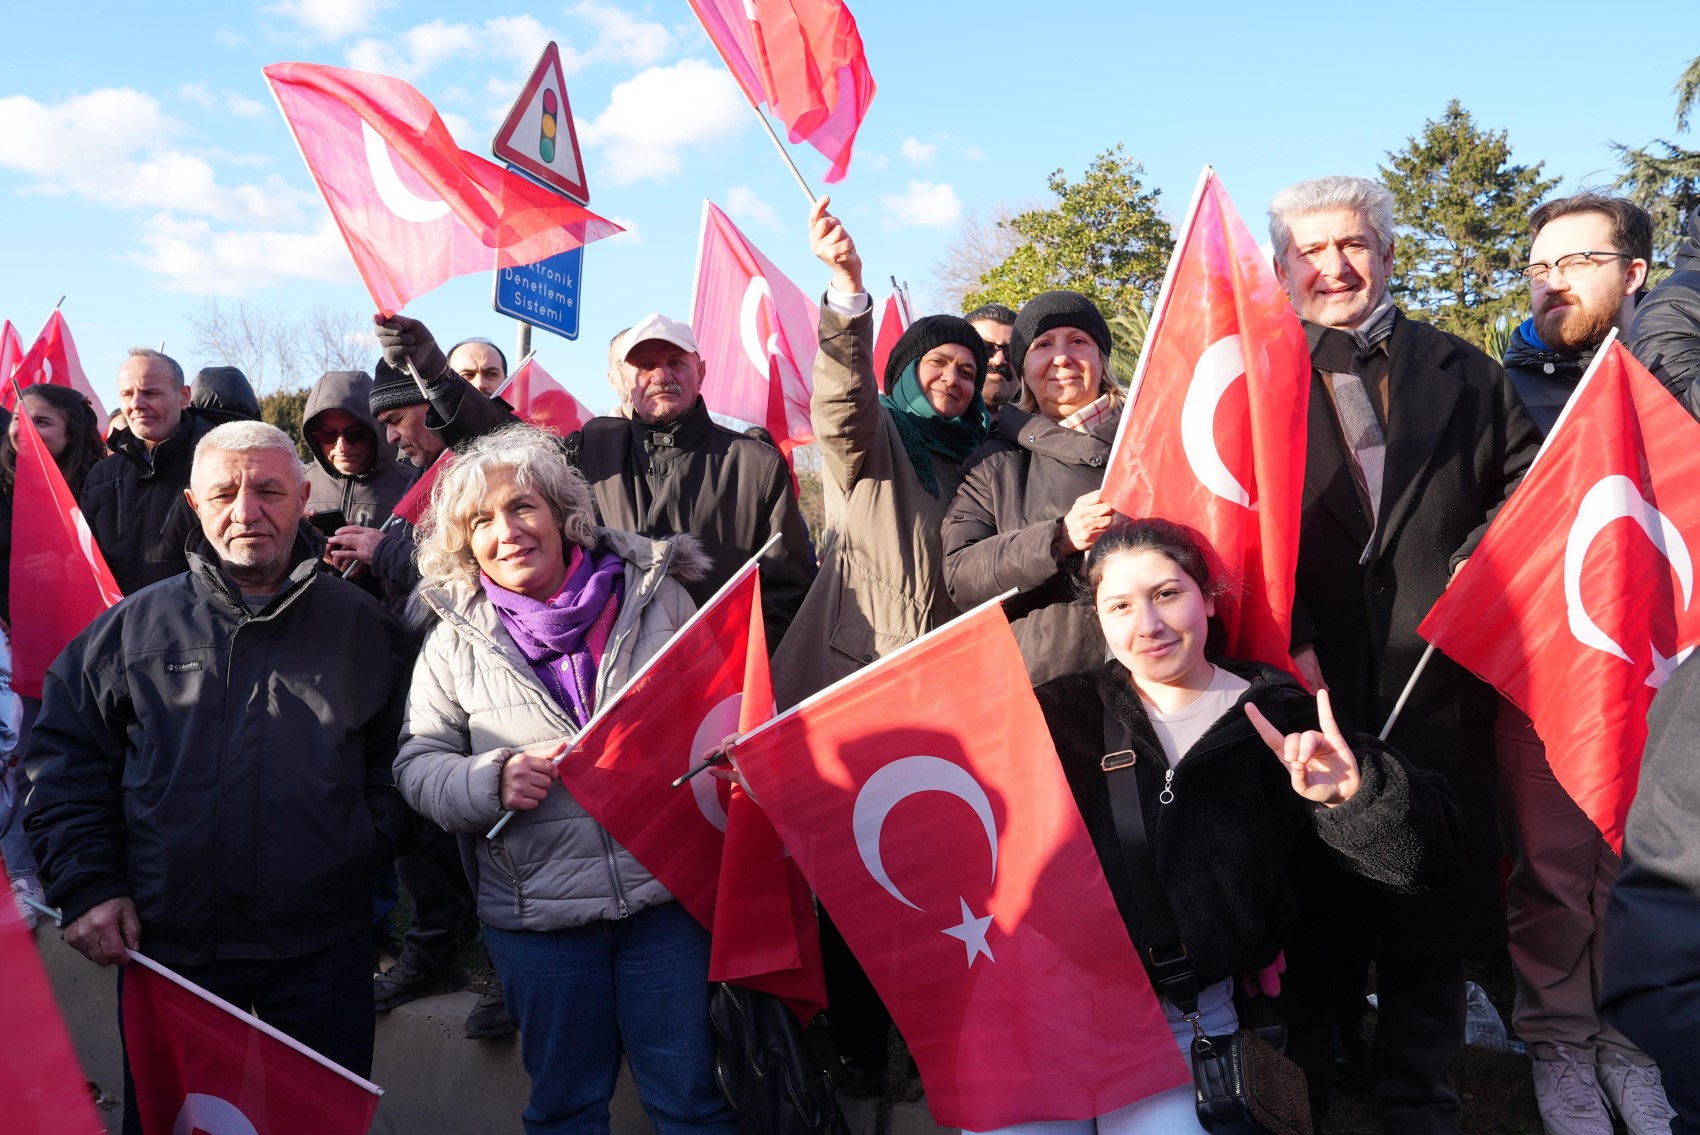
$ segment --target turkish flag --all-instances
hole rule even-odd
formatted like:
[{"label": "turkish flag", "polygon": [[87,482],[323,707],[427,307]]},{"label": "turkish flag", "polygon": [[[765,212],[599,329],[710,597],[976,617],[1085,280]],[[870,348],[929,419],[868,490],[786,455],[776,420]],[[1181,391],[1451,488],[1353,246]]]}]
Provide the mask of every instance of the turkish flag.
[{"label": "turkish flag", "polygon": [[14,485],[10,570],[14,662],[13,687],[20,695],[41,699],[44,675],[63,649],[97,616],[123,597],[85,520],[56,463],[28,415],[20,413]]},{"label": "turkish flag", "polygon": [[253,1131],[256,1135],[365,1135],[372,1122],[382,1090],[312,1051],[240,1009],[181,978],[132,950],[122,975],[121,1004],[126,1049],[134,1082],[137,1106],[144,1135],[185,1135],[192,1132],[229,1133]]},{"label": "turkish flag", "polygon": [[911,321],[905,305],[901,301],[900,293],[894,291],[888,298],[883,309],[874,344],[873,371],[880,388],[884,392],[885,372],[892,350],[907,329]]},{"label": "turkish flag", "polygon": [[792,143],[806,141],[833,163],[824,180],[836,183],[846,174],[855,138],[876,90],[856,22],[842,0],[688,0],[752,107],[764,102],[786,123]]},{"label": "turkish flag", "polygon": [[710,411],[765,427],[788,459],[793,448],[814,441],[810,416],[813,365],[818,349],[818,308],[770,262],[715,205],[705,201],[691,321],[706,371],[701,393]]},{"label": "turkish flag", "polygon": [[389,77],[314,64],[280,63],[263,68],[280,108],[375,303],[386,316],[455,275],[529,264],[622,231],[621,227],[532,182],[458,146],[430,103],[407,83]]},{"label": "turkish flag", "polygon": [[1700,639],[1700,611],[1693,609],[1694,555],[1700,547],[1700,427],[1614,337],[1597,356],[1534,463],[1467,562],[1417,630],[1424,638],[1498,689],[1532,718],[1556,778],[1620,853],[1625,822],[1635,794],[1653,694]]},{"label": "turkish flag", "polygon": [[513,375],[502,395],[520,417],[564,438],[580,429],[593,415],[549,374],[534,357],[524,362]]},{"label": "turkish flag", "polygon": [[0,382],[4,382],[6,387],[4,398],[0,400],[0,404],[9,409],[14,403],[16,395],[8,381],[15,371],[24,354],[20,336],[10,320],[6,320],[0,326]]},{"label": "turkish flag", "polygon": [[399,516],[409,524],[417,527],[429,508],[431,495],[438,476],[453,461],[453,451],[446,450],[421,473],[392,509],[393,515]]},{"label": "turkish flag", "polygon": [[[0,999],[0,1036],[7,1038],[7,1050],[0,1062],[0,1111],[7,1119],[6,1130],[31,1135],[100,1135],[105,1129],[92,1104],[88,1082],[79,1065],[31,932],[24,925],[13,902],[0,902],[0,971],[5,974],[6,992]],[[6,876],[0,861],[0,879]]]},{"label": "turkish flag", "polygon": [[1003,614],[989,603],[815,695],[736,746],[735,760],[765,811],[888,1006],[921,1071],[931,1111],[939,1124],[983,1131],[1036,1120],[1077,1120],[1098,1116],[1191,1079],[1113,901]]},{"label": "turkish flag", "polygon": [[[638,675],[581,731],[558,767],[564,787],[715,936],[710,977],[768,990],[788,999],[805,1020],[826,1003],[813,910],[800,876],[792,880],[782,850],[758,809],[734,799],[726,782],[702,773],[676,791],[670,784],[727,736],[753,727],[772,716],[773,698],[767,666],[756,560],[751,560],[647,663]],[[723,913],[718,904],[723,894],[735,904]]]},{"label": "turkish flag", "polygon": [[1206,167],[1180,233],[1134,379],[1103,487],[1106,500],[1127,517],[1163,517],[1199,532],[1213,551],[1229,596],[1216,602],[1227,635],[1226,655],[1294,670],[1288,653],[1304,473],[1305,437],[1311,366],[1303,330],[1258,243],[1240,219],[1214,171]]},{"label": "turkish flag", "polygon": [[[18,389],[37,384],[49,384],[65,386],[76,390],[89,400],[103,437],[107,428],[107,412],[84,372],[67,324],[61,312],[55,308],[29,351],[23,355],[12,374]],[[16,397],[16,389],[9,382],[0,393],[0,405],[11,408]]]}]

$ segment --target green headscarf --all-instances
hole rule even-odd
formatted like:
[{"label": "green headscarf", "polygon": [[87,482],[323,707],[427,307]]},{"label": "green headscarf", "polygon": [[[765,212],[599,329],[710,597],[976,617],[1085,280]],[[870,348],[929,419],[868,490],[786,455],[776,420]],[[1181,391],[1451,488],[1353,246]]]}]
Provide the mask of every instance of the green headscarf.
[{"label": "green headscarf", "polygon": [[989,437],[989,417],[977,382],[968,406],[959,417],[944,418],[933,406],[918,380],[918,358],[905,365],[897,381],[879,399],[892,418],[920,483],[936,499],[941,492],[933,461],[935,453],[959,464]]}]

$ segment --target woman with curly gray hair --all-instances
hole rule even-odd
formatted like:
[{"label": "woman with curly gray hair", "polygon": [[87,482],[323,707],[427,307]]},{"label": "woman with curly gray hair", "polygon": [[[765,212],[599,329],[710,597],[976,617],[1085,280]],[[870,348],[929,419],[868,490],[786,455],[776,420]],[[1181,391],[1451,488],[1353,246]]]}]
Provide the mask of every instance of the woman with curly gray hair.
[{"label": "woman with curly gray hair", "polygon": [[[416,668],[394,776],[409,805],[460,837],[488,947],[522,1035],[522,1059],[532,1082],[524,1121],[527,1133],[605,1131],[622,1048],[656,1129],[731,1134],[731,1116],[713,1081],[714,1046],[708,1016],[709,936],[657,880],[559,785],[555,760],[595,711],[689,618],[694,606],[679,582],[706,567],[690,537],[656,540],[595,526],[591,493],[550,434],[517,424],[485,435],[461,451],[439,479],[421,537],[419,608],[434,620]],[[481,838],[506,808],[516,815],[494,839]]]}]

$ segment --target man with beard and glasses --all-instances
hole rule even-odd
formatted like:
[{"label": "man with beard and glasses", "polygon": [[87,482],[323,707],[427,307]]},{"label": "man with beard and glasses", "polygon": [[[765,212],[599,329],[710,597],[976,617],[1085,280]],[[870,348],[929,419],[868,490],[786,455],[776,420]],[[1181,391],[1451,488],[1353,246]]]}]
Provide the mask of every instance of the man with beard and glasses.
[{"label": "man with beard and glasses", "polygon": [[1016,400],[1020,394],[1022,383],[1011,367],[1007,352],[1016,318],[1016,312],[1003,304],[987,303],[965,314],[963,318],[970,323],[987,347],[989,359],[981,390],[982,399],[995,428],[999,409],[1005,404]]},{"label": "man with beard and glasses", "polygon": [[1530,283],[1532,316],[1514,330],[1504,357],[1504,367],[1543,435],[1550,430],[1601,343],[1612,329],[1628,332],[1637,294],[1646,282],[1652,254],[1652,221],[1645,211],[1626,199],[1583,193],[1546,202],[1530,215],[1532,243],[1524,276]]},{"label": "man with beard and glasses", "polygon": [[[1605,901],[1623,863],[1557,781],[1528,716],[1502,699],[1496,724],[1500,834],[1512,868],[1506,884],[1509,949],[1517,989],[1512,1024],[1531,1055],[1537,1100],[1548,1135],[1609,1135],[1613,1128],[1607,1105],[1622,1118],[1630,1135],[1668,1135],[1672,1117],[1656,1064],[1600,1015]],[[1608,333],[1628,327],[1651,260],[1652,222],[1646,211],[1624,199],[1585,193],[1546,202],[1530,215],[1532,242],[1524,275],[1530,282],[1532,316],[1514,332],[1503,362],[1542,434],[1548,433]]]},{"label": "man with beard and glasses", "polygon": [[[188,570],[143,588],[94,619],[49,669],[26,767],[34,786],[23,818],[51,903],[63,909],[65,942],[100,966],[124,963],[135,948],[361,1076],[371,1071],[375,1018],[370,989],[372,876],[407,839],[413,821],[391,778],[415,647],[402,625],[359,587],[319,569],[319,545],[302,521],[310,489],[293,441],[270,424],[238,420],[207,431],[194,451],[184,504],[198,523],[187,546]],[[126,1061],[124,1131],[141,1132]]]}]

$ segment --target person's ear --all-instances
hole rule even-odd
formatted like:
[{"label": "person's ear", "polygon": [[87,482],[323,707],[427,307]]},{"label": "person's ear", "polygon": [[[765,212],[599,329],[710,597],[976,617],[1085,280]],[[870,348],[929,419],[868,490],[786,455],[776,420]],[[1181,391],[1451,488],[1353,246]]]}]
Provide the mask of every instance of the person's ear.
[{"label": "person's ear", "polygon": [[185,487],[184,492],[184,496],[191,510],[198,513],[198,505],[194,494],[192,488]]},{"label": "person's ear", "polygon": [[1632,296],[1637,294],[1646,282],[1649,270],[1648,261],[1639,258],[1632,260],[1626,276],[1624,296]]},{"label": "person's ear", "polygon": [[190,408],[192,400],[192,388],[186,384],[179,387],[180,405],[180,409],[185,409]]}]

